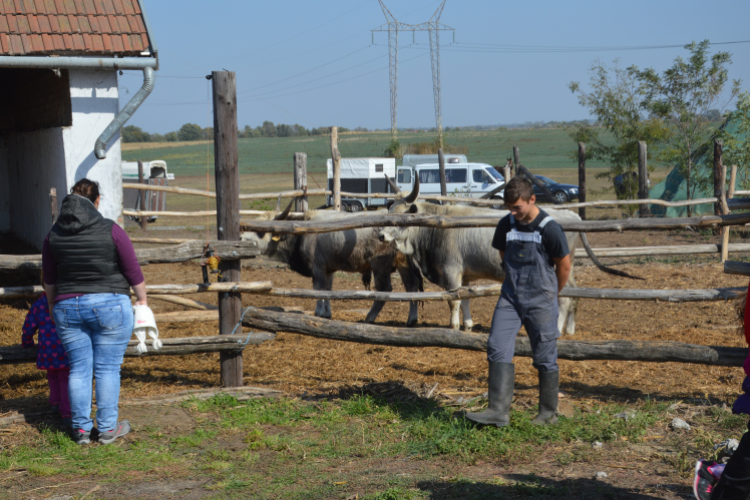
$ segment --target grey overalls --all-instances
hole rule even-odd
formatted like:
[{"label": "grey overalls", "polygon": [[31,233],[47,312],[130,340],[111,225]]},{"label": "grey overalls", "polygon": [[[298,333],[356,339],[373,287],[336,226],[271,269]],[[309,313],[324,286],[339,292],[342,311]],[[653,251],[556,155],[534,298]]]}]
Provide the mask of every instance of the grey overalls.
[{"label": "grey overalls", "polygon": [[488,361],[493,362],[511,363],[514,354],[515,340],[520,327],[524,326],[529,337],[534,355],[533,366],[541,372],[549,372],[558,370],[556,340],[560,335],[557,324],[558,320],[558,282],[554,267],[549,262],[549,258],[544,252],[540,230],[553,219],[549,216],[545,217],[533,232],[521,232],[517,230],[515,218],[510,214],[510,230],[506,236],[506,249],[504,255],[504,265],[505,277],[500,298],[494,312],[488,343]]}]

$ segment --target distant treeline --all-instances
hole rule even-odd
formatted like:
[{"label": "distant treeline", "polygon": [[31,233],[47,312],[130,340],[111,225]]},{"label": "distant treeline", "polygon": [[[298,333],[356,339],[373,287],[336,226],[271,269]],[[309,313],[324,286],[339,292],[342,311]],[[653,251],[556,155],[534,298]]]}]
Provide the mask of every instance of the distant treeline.
[{"label": "distant treeline", "polygon": [[[123,142],[129,143],[140,142],[177,142],[205,140],[213,140],[214,134],[213,127],[201,128],[198,124],[186,123],[179,130],[164,134],[144,132],[140,127],[131,125],[123,128],[121,136]],[[308,129],[300,124],[275,124],[270,121],[265,121],[262,125],[254,128],[248,125],[238,131],[238,138],[308,136],[329,135],[332,127],[323,127]],[[359,132],[367,132],[368,128],[358,127],[352,130]],[[337,127],[340,133],[352,131],[344,127]]]}]

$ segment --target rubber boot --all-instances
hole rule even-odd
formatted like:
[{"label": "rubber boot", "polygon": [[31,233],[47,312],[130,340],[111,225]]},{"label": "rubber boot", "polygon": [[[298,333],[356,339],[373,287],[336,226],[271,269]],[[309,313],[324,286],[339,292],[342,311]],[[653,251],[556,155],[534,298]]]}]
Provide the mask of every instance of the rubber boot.
[{"label": "rubber boot", "polygon": [[489,362],[489,371],[488,382],[489,388],[488,393],[489,405],[487,409],[481,412],[475,413],[467,412],[464,416],[475,423],[486,425],[494,425],[498,427],[503,427],[508,425],[510,421],[510,408],[513,397],[514,389],[514,363]]},{"label": "rubber boot", "polygon": [[[711,496],[711,500],[744,500],[750,497],[750,432],[746,432],[742,437],[737,450],[733,453],[722,474],[720,479],[713,489]],[[750,431],[750,422],[747,427]]]},{"label": "rubber boot", "polygon": [[559,371],[543,372],[539,371],[539,376],[539,414],[532,421],[533,424],[540,425],[554,424],[558,422],[557,415],[559,388]]}]

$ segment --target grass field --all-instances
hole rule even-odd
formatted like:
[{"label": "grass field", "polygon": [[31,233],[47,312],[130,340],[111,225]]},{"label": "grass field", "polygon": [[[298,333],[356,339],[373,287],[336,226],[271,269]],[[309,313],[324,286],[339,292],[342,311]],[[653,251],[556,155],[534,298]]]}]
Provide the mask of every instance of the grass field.
[{"label": "grass field", "polygon": [[[493,165],[504,165],[507,158],[512,156],[512,148],[514,144],[520,148],[521,162],[532,170],[544,169],[577,168],[577,160],[572,159],[578,147],[564,129],[527,129],[448,132],[445,136],[446,145],[465,148],[470,161],[489,163]],[[320,174],[324,173],[326,160],[330,157],[330,136],[310,136],[306,137],[264,138],[239,139],[240,174],[279,173],[292,173],[292,160],[294,152],[305,152],[308,156],[308,171]],[[206,141],[191,143],[132,143],[124,145],[122,156],[125,161],[147,160],[166,160],[170,171],[178,177],[201,175],[208,170],[212,175],[214,170],[213,144]],[[369,132],[365,133],[347,133],[339,135],[339,149],[344,157],[381,157],[390,140],[390,132]],[[435,136],[431,133],[403,133],[398,137],[402,145],[431,141]],[[599,168],[607,166],[601,162],[589,161],[586,167]]]}]

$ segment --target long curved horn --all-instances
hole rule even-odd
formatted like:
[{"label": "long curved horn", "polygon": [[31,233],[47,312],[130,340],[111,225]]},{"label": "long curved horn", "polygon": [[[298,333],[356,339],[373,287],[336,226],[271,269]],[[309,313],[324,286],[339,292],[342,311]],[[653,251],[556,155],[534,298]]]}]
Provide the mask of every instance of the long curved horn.
[{"label": "long curved horn", "polygon": [[386,180],[395,194],[399,194],[402,192],[399,188],[388,175],[389,174],[384,174]]},{"label": "long curved horn", "polygon": [[580,232],[580,239],[585,249],[588,256],[596,266],[597,268],[606,273],[633,279],[641,280],[645,280],[644,278],[632,275],[626,272],[603,265],[595,255],[589,243],[585,232]]},{"label": "long curved horn", "polygon": [[280,206],[281,198],[281,194],[279,194],[276,204],[275,211],[279,212],[281,210]]},{"label": "long curved horn", "polygon": [[419,176],[415,174],[415,181],[414,186],[412,190],[407,197],[404,198],[404,202],[410,204],[414,203],[418,199],[420,185],[419,180]]},{"label": "long curved horn", "polygon": [[288,217],[291,211],[292,204],[294,203],[295,199],[296,198],[292,198],[292,199],[288,205],[283,212],[274,217],[274,220],[286,220]]}]

